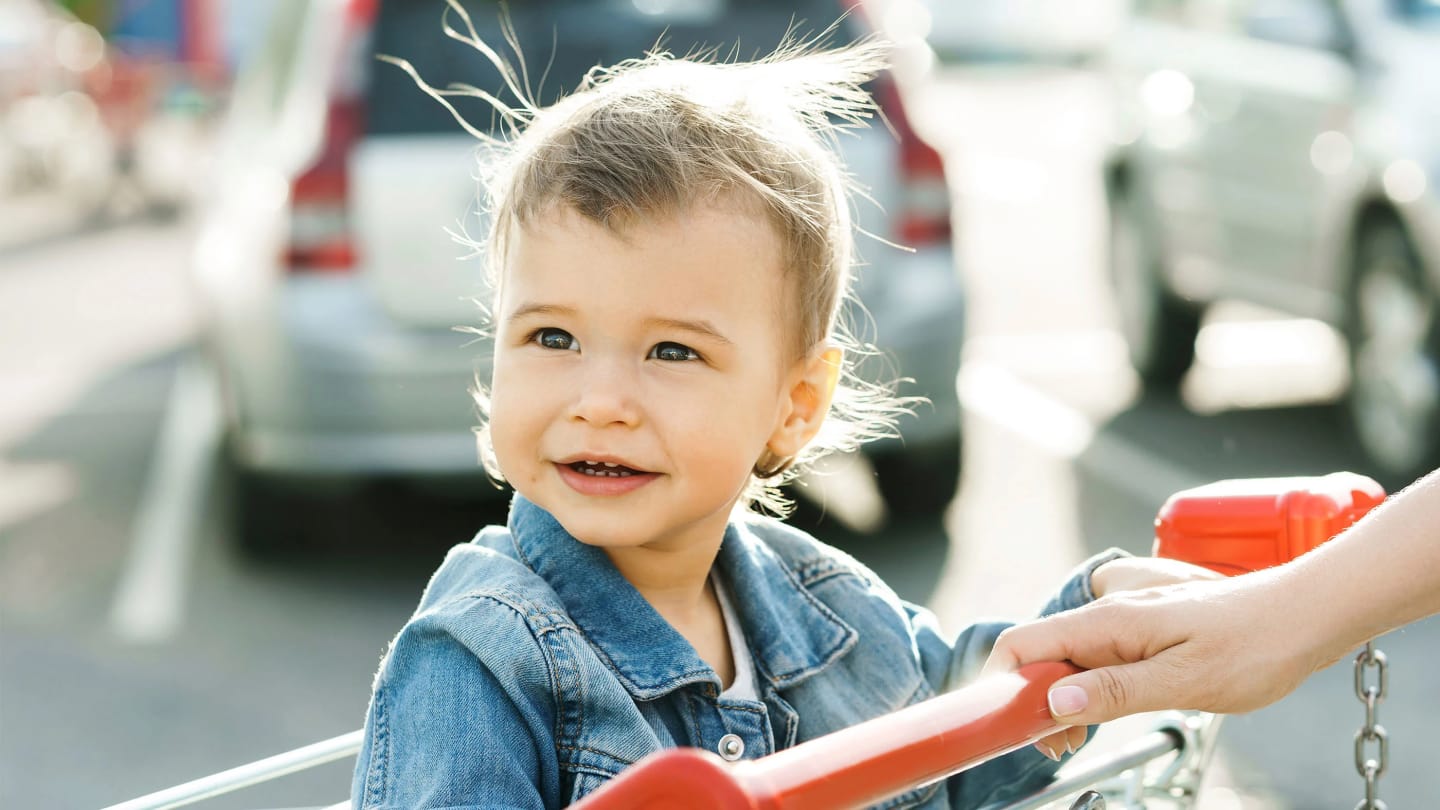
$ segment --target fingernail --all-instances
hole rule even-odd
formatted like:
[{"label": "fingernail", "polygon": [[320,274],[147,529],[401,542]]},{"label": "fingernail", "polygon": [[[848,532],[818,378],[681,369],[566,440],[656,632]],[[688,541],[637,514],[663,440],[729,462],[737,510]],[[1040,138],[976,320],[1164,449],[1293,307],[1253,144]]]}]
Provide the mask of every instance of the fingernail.
[{"label": "fingernail", "polygon": [[1066,685],[1051,690],[1048,695],[1049,706],[1052,714],[1057,717],[1075,714],[1084,710],[1088,704],[1088,697],[1082,687],[1071,685]]},{"label": "fingernail", "polygon": [[1045,756],[1053,761],[1058,762],[1060,758],[1049,745],[1042,743],[1037,743],[1036,746]]}]

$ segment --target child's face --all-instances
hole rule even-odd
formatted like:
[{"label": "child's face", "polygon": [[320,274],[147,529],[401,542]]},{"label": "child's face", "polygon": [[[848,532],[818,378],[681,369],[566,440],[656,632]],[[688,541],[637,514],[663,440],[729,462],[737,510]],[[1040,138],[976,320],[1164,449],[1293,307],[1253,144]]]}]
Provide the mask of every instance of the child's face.
[{"label": "child's face", "polygon": [[516,490],[549,511],[580,541],[603,547],[681,548],[696,540],[717,542],[754,465],[790,415],[794,367],[779,314],[783,300],[780,242],[770,226],[758,218],[707,206],[662,220],[634,223],[617,234],[561,205],[554,210],[513,234],[499,303],[490,420],[492,438],[500,469]]}]

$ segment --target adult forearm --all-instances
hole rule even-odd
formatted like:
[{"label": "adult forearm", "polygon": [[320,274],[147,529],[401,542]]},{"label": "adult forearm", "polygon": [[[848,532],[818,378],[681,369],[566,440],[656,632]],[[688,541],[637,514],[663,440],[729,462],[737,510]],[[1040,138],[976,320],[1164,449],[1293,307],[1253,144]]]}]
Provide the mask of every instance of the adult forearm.
[{"label": "adult forearm", "polygon": [[1392,497],[1336,539],[1275,572],[1293,598],[1288,602],[1303,623],[1324,663],[1335,661],[1349,650],[1382,633],[1440,611],[1440,471],[1433,472]]}]

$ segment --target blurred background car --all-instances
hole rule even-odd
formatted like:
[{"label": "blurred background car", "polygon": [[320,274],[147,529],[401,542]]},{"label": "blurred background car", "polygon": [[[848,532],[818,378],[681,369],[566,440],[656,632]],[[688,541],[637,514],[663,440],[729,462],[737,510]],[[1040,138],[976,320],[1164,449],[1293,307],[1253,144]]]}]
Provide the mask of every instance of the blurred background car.
[{"label": "blurred background car", "polygon": [[114,140],[102,119],[101,108],[87,91],[95,76],[107,71],[106,46],[99,33],[91,26],[44,0],[0,0],[0,199],[31,195],[49,195],[82,212],[93,211],[105,200],[113,173]]},{"label": "blurred background car", "polygon": [[[479,237],[486,227],[477,210],[477,142],[399,69],[376,61],[376,52],[408,59],[430,84],[501,84],[493,68],[472,48],[443,38],[440,0],[326,0],[277,6],[271,35],[239,78],[219,145],[213,191],[201,212],[193,281],[207,313],[203,340],[222,384],[237,536],[247,548],[267,548],[295,542],[295,513],[278,505],[307,484],[397,476],[419,481],[480,472],[473,428],[478,421],[470,390],[489,375],[487,347],[456,328],[479,326],[486,297],[481,260],[447,236],[446,229]],[[951,246],[951,207],[943,160],[909,125],[898,86],[886,75],[873,88],[894,133],[879,126],[841,139],[845,162],[875,202],[858,204],[858,225],[867,233],[916,249],[911,253],[862,237],[858,293],[877,330],[862,337],[877,341],[892,374],[913,379],[900,392],[930,399],[902,424],[903,439],[879,443],[868,453],[892,510],[937,512],[956,492],[959,462],[959,410],[956,387],[964,302]],[[795,23],[800,33],[822,31],[846,9],[832,0],[597,0],[510,6],[510,20],[542,104],[573,88],[590,67],[639,55],[659,42],[678,55],[706,46],[744,56],[767,53]],[[502,43],[498,2],[464,3],[485,42]],[[458,102],[462,114],[481,127],[495,119],[488,108]],[[863,12],[848,16],[839,39],[862,35]],[[497,491],[477,480],[470,492]]]},{"label": "blurred background car", "polygon": [[949,62],[1011,62],[1082,63],[1103,50],[1122,23],[1128,7],[1127,0],[870,0],[883,18],[886,30],[892,32],[916,32],[929,43],[941,60]]},{"label": "blurred background car", "polygon": [[1111,219],[1111,267],[1123,327],[1137,370],[1151,386],[1174,386],[1192,364],[1204,307],[1221,299],[1236,299],[1333,325],[1344,337],[1350,351],[1349,422],[1376,471],[1393,483],[1405,483],[1440,463],[1440,329],[1436,329],[1440,271],[1440,87],[1433,78],[1440,67],[1440,3],[1426,0],[1138,0],[1132,25],[1115,41],[1107,62],[1120,96],[1115,148],[1105,169]]},{"label": "blurred background car", "polygon": [[202,17],[209,4],[196,0],[126,4],[121,9],[100,3],[81,4],[89,14],[85,18],[50,0],[0,0],[0,196],[46,202],[80,221],[113,214],[148,213],[175,214],[189,202],[207,157],[211,122],[228,80],[215,47],[207,39],[217,28]]}]

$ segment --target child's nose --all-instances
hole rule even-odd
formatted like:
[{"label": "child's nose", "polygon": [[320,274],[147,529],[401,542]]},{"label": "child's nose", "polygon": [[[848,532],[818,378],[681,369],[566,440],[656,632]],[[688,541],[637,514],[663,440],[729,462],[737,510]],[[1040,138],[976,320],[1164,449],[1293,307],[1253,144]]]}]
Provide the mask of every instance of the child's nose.
[{"label": "child's nose", "polygon": [[626,364],[619,362],[590,361],[579,375],[578,391],[573,401],[571,417],[598,426],[617,424],[631,425],[638,424],[640,417],[638,394],[638,381]]}]

